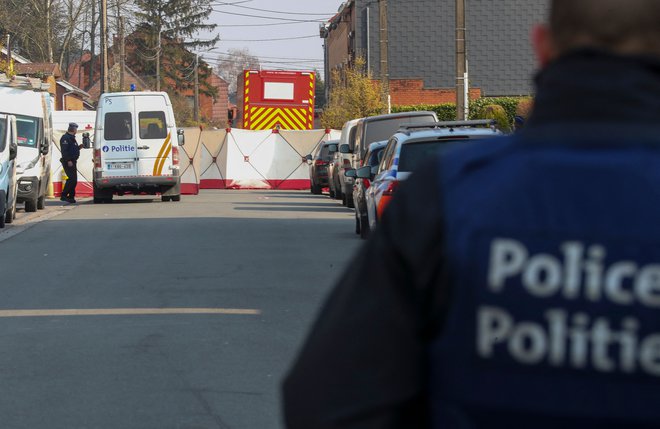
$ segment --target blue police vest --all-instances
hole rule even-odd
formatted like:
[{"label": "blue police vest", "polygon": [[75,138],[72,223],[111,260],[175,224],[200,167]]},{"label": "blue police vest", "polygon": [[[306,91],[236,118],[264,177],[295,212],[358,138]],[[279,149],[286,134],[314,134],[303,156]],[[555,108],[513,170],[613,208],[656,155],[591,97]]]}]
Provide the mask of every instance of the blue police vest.
[{"label": "blue police vest", "polygon": [[447,261],[452,289],[452,305],[444,329],[430,349],[433,428],[525,428],[660,427],[660,139],[631,143],[599,142],[583,143],[527,142],[516,137],[495,142],[484,142],[449,153],[441,159],[440,179],[445,213]]}]

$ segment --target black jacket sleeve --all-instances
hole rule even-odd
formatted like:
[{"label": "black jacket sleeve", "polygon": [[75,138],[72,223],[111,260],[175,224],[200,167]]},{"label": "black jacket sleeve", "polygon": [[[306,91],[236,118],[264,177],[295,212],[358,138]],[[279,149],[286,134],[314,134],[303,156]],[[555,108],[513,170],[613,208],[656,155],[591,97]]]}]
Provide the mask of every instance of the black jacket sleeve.
[{"label": "black jacket sleeve", "polygon": [[283,387],[285,420],[289,429],[372,428],[424,428],[428,422],[427,397],[427,344],[437,333],[446,312],[449,291],[443,281],[443,260],[442,217],[438,174],[435,161],[413,175],[399,190],[372,237],[359,252],[328,299]]}]

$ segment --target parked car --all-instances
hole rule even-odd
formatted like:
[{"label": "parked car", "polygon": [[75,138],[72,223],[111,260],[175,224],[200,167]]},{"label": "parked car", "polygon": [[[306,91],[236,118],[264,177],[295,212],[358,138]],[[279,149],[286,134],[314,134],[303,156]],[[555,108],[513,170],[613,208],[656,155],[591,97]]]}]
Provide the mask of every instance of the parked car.
[{"label": "parked car", "polygon": [[352,142],[354,143],[357,130],[357,125],[361,119],[356,119],[346,122],[343,126],[339,144],[339,150],[334,157],[330,174],[331,179],[330,184],[330,196],[342,201],[343,205],[347,205],[347,195],[351,195],[354,182],[354,177],[347,177],[345,173],[353,169],[352,162],[352,154],[350,149]]},{"label": "parked car", "polygon": [[309,170],[311,185],[311,193],[317,195],[322,193],[323,188],[328,187],[328,166],[335,152],[337,152],[339,140],[331,140],[319,144],[313,154],[307,155],[306,158],[309,165]]},{"label": "parked car", "polygon": [[17,192],[16,167],[16,159],[18,151],[17,128],[15,115],[0,114],[0,228],[4,228],[5,223],[12,223],[16,214]]},{"label": "parked car", "polygon": [[[376,116],[360,119],[357,124],[354,139],[349,141],[349,148],[353,155],[351,160],[352,168],[356,169],[362,167],[364,162],[364,157],[370,144],[379,141],[388,140],[399,128],[402,124],[416,124],[433,122],[437,122],[437,116],[435,112],[427,111],[421,111],[417,112],[409,112]],[[351,208],[354,207],[352,192],[347,192],[346,205]]]},{"label": "parked car", "polygon": [[[441,150],[451,145],[482,139],[494,138],[502,133],[494,127],[494,121],[488,120],[462,121],[442,122],[426,124],[411,124],[403,126],[389,141],[383,155],[376,174],[366,194],[368,224],[371,230],[375,228],[377,223],[401,182],[405,181],[420,164],[433,157]],[[357,171],[357,178],[370,178],[371,171],[365,168]]]},{"label": "parked car", "polygon": [[369,178],[363,178],[357,177],[357,170],[347,171],[347,175],[355,178],[353,190],[353,198],[355,205],[355,216],[356,226],[355,231],[363,240],[368,237],[370,230],[368,222],[366,194],[370,186],[381,160],[388,142],[382,141],[380,142],[372,143],[369,147],[365,156],[365,161],[364,166],[360,168],[369,173]]}]

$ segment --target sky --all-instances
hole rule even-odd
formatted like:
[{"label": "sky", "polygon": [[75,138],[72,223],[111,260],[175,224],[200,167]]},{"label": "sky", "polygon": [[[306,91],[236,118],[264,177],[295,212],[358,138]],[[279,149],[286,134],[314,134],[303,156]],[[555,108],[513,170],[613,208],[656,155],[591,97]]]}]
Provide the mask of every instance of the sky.
[{"label": "sky", "polygon": [[323,71],[323,41],[319,36],[319,24],[326,21],[337,13],[342,0],[212,0],[214,10],[209,21],[218,25],[216,32],[220,37],[220,41],[212,51],[201,55],[209,64],[216,64],[218,57],[231,58],[226,55],[229,49],[248,48],[251,54],[259,58],[264,69],[298,69]]}]

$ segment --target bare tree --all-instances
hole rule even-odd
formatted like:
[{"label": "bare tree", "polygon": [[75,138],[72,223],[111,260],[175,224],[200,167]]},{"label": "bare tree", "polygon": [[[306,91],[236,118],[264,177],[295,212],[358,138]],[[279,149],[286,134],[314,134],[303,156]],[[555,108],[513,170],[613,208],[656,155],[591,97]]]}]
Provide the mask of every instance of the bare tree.
[{"label": "bare tree", "polygon": [[260,69],[261,67],[259,59],[251,54],[248,48],[243,48],[241,49],[229,49],[227,53],[218,58],[217,72],[229,85],[229,93],[230,99],[235,100],[237,89],[237,81],[238,77],[244,70],[253,69]]}]

